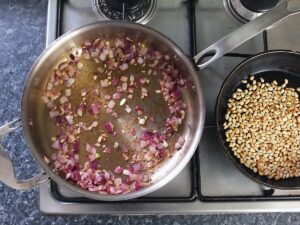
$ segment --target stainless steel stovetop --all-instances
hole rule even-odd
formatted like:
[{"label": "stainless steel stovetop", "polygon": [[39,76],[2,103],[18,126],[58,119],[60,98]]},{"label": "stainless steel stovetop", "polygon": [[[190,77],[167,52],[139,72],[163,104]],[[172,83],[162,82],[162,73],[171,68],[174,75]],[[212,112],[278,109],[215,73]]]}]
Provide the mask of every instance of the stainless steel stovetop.
[{"label": "stainless steel stovetop", "polygon": [[[212,65],[203,70],[198,72],[204,91],[207,107],[206,124],[198,150],[189,165],[172,181],[161,189],[145,197],[125,202],[104,202],[87,199],[71,191],[59,186],[52,181],[42,185],[40,189],[40,208],[42,212],[50,214],[187,214],[222,213],[263,212],[300,212],[300,191],[285,191],[269,189],[250,180],[238,171],[225,156],[217,137],[214,122],[214,109],[217,95],[222,83],[231,70],[240,62],[250,55],[270,49],[288,49],[300,51],[300,44],[299,39],[300,31],[297,27],[300,20],[300,15],[291,17],[275,27],[252,39],[222,58]],[[193,55],[236,28],[242,25],[230,12],[227,6],[230,0],[157,0],[157,7],[154,15],[146,25],[151,27],[163,33],[175,41],[187,55]],[[48,16],[46,42],[48,45],[62,34],[72,29],[99,20],[93,10],[92,1],[72,0],[50,0],[48,4]],[[232,0],[236,5],[241,0]]]}]

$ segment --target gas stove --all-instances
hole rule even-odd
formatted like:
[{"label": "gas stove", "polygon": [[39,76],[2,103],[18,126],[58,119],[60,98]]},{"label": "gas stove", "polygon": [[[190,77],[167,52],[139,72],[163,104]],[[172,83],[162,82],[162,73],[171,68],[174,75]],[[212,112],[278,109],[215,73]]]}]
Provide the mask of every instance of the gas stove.
[{"label": "gas stove", "polygon": [[[51,181],[40,186],[40,208],[42,212],[50,214],[172,214],[236,213],[265,212],[300,212],[300,191],[287,191],[270,189],[254,182],[239,172],[226,157],[217,138],[214,109],[218,92],[225,78],[235,66],[246,58],[254,54],[273,49],[288,49],[300,52],[300,44],[298,39],[300,31],[295,29],[300,21],[300,16],[292,16],[277,26],[271,28],[247,42],[208,67],[198,72],[204,92],[207,107],[205,128],[198,149],[190,163],[186,167],[175,179],[159,190],[147,196],[124,202],[106,202],[87,199]],[[46,42],[47,46],[61,35],[77,27],[101,20],[113,19],[127,20],[144,24],[161,32],[177,43],[187,55],[194,55],[247,21],[255,18],[276,5],[281,4],[283,0],[261,0],[257,5],[251,4],[246,0],[151,0],[130,1],[96,0],[86,1],[78,0],[51,0],[48,4],[48,16]]]}]

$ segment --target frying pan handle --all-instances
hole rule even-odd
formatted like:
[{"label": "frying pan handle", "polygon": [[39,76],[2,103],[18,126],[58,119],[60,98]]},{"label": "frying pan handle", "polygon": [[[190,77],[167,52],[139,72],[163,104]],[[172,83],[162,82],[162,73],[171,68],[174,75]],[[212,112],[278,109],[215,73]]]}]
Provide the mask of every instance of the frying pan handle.
[{"label": "frying pan handle", "polygon": [[[252,21],[249,22],[234,31],[213,44],[195,56],[194,60],[199,69],[202,69],[232,50],[271,26],[280,22],[285,18],[291,15],[296,14],[300,12],[300,0],[288,0],[269,11],[265,13]],[[208,56],[212,57],[205,62],[203,62],[204,58]]]},{"label": "frying pan handle", "polygon": [[[48,175],[44,172],[42,172],[39,174],[27,180],[17,180],[16,176],[15,175],[13,164],[8,154],[5,150],[1,144],[0,145],[0,181],[12,188],[22,190],[33,188],[48,180],[49,179]],[[20,119],[16,119],[0,127],[0,140],[6,135],[11,132],[21,127]]]}]

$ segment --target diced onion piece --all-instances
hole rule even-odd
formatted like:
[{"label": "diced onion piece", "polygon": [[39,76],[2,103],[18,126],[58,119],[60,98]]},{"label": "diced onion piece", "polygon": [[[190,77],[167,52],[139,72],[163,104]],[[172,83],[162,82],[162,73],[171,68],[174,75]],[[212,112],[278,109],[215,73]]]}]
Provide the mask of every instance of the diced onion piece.
[{"label": "diced onion piece", "polygon": [[122,95],[121,93],[117,92],[118,93],[114,93],[112,98],[115,99],[120,99]]},{"label": "diced onion piece", "polygon": [[65,96],[63,96],[59,99],[61,104],[63,104],[67,102],[68,100],[69,99]]},{"label": "diced onion piece", "polygon": [[124,63],[120,65],[119,68],[123,71],[127,69],[128,68],[128,64],[126,63]]},{"label": "diced onion piece", "polygon": [[73,78],[69,78],[66,82],[66,86],[69,87],[71,87],[75,81],[75,79]]},{"label": "diced onion piece", "polygon": [[168,147],[168,144],[164,139],[163,143],[163,147],[166,148]]},{"label": "diced onion piece", "polygon": [[125,107],[125,111],[128,113],[131,113],[132,109],[128,106],[130,105],[126,105]]},{"label": "diced onion piece", "polygon": [[143,64],[144,62],[143,58],[139,57],[137,60],[138,64]]},{"label": "diced onion piece", "polygon": [[77,67],[80,71],[83,67],[83,63],[82,62],[78,62],[77,65]]},{"label": "diced onion piece", "polygon": [[141,163],[135,163],[131,165],[128,167],[129,172],[136,174],[142,170],[142,166]]},{"label": "diced onion piece", "polygon": [[60,145],[59,144],[59,140],[57,140],[59,139],[55,140],[55,142],[50,146],[55,149],[59,149]]},{"label": "diced onion piece", "polygon": [[175,147],[176,150],[180,150],[184,144],[185,140],[183,137],[179,137],[178,141],[176,142]]},{"label": "diced onion piece", "polygon": [[143,114],[144,113],[143,109],[139,106],[136,106],[135,109],[136,112],[139,116]]},{"label": "diced onion piece", "polygon": [[116,86],[119,84],[120,79],[117,77],[113,77],[112,83],[115,87]]},{"label": "diced onion piece", "polygon": [[81,91],[81,95],[82,97],[86,96],[87,92],[87,90],[86,89],[82,89]]},{"label": "diced onion piece", "polygon": [[91,127],[97,127],[98,125],[98,121],[93,121],[91,125]]},{"label": "diced onion piece", "polygon": [[115,101],[114,100],[110,100],[107,106],[109,108],[113,109],[115,105]]},{"label": "diced onion piece", "polygon": [[110,100],[111,98],[111,96],[109,95],[105,95],[104,98],[106,100]]},{"label": "diced onion piece", "polygon": [[145,56],[147,53],[148,52],[148,48],[144,46],[142,46],[139,52],[141,54],[139,55]]},{"label": "diced onion piece", "polygon": [[105,61],[107,57],[107,54],[101,53],[99,57],[99,58],[101,61]]},{"label": "diced onion piece", "polygon": [[98,57],[99,57],[99,52],[95,51],[93,52],[91,52],[91,57],[95,58]]},{"label": "diced onion piece", "polygon": [[108,80],[106,79],[102,80],[100,80],[100,83],[101,87],[108,87],[109,85]]},{"label": "diced onion piece", "polygon": [[113,109],[109,108],[106,108],[106,113],[109,114],[113,112]]},{"label": "diced onion piece", "polygon": [[104,127],[108,133],[112,134],[114,131],[114,127],[112,123],[110,122],[106,122],[104,125]]},{"label": "diced onion piece", "polygon": [[116,142],[115,141],[114,146],[115,149],[118,148],[119,144],[120,143]]},{"label": "diced onion piece", "polygon": [[107,147],[105,147],[103,151],[105,153],[111,153],[111,151],[112,153],[111,148]]},{"label": "diced onion piece", "polygon": [[[120,186],[122,183],[122,179],[120,178],[115,178],[114,183],[116,186]],[[116,192],[117,194],[119,190],[117,190]]]},{"label": "diced onion piece", "polygon": [[71,89],[66,89],[65,92],[66,97],[67,96],[71,96]]},{"label": "diced onion piece", "polygon": [[183,137],[179,137],[178,142],[179,144],[183,145],[185,143],[185,139]]},{"label": "diced onion piece", "polygon": [[53,118],[58,116],[59,114],[59,112],[57,111],[50,111],[49,114],[50,118]]},{"label": "diced onion piece", "polygon": [[125,83],[122,83],[122,90],[125,91],[126,91],[128,86],[127,82],[123,82]]},{"label": "diced onion piece", "polygon": [[73,123],[73,116],[69,115],[65,116],[66,119],[69,124],[72,125]]},{"label": "diced onion piece", "polygon": [[131,74],[129,79],[132,84],[134,81],[134,76]]},{"label": "diced onion piece", "polygon": [[51,90],[53,87],[53,83],[49,82],[47,86],[47,90]]},{"label": "diced onion piece", "polygon": [[114,171],[116,174],[122,174],[123,172],[123,168],[119,166],[117,166]]},{"label": "diced onion piece", "polygon": [[78,116],[82,116],[83,114],[83,109],[80,105],[77,109],[77,114]]},{"label": "diced onion piece", "polygon": [[141,138],[144,140],[150,140],[155,138],[155,134],[153,132],[149,131],[145,131],[142,136]]},{"label": "diced onion piece", "polygon": [[91,106],[91,108],[93,115],[98,115],[99,113],[100,112],[98,107],[97,104],[93,103]]},{"label": "diced onion piece", "polygon": [[144,125],[146,121],[144,118],[139,118],[139,123],[140,125]]},{"label": "diced onion piece", "polygon": [[144,96],[148,96],[148,92],[146,88],[142,87],[141,90],[142,98]]},{"label": "diced onion piece", "polygon": [[46,96],[42,96],[42,99],[45,104],[46,104],[50,101],[49,100]]},{"label": "diced onion piece", "polygon": [[121,76],[120,80],[123,82],[127,82],[128,81],[128,77],[125,76]]}]

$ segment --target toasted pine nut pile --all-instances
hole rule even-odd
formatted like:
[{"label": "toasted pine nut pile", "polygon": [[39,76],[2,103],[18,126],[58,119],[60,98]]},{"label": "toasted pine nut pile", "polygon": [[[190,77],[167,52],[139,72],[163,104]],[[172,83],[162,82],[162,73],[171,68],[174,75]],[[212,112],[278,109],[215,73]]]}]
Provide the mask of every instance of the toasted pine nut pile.
[{"label": "toasted pine nut pile", "polygon": [[278,84],[275,80],[271,83],[266,83],[262,77],[255,81],[254,76],[250,76],[250,81],[244,80],[241,82],[246,86],[244,90],[238,88],[233,94],[228,103],[228,107],[223,126],[226,131],[226,139],[235,156],[247,167],[262,176],[267,176],[268,178],[277,180],[300,176],[300,103],[297,91],[293,88],[287,87],[288,81],[286,78],[283,84]]}]

